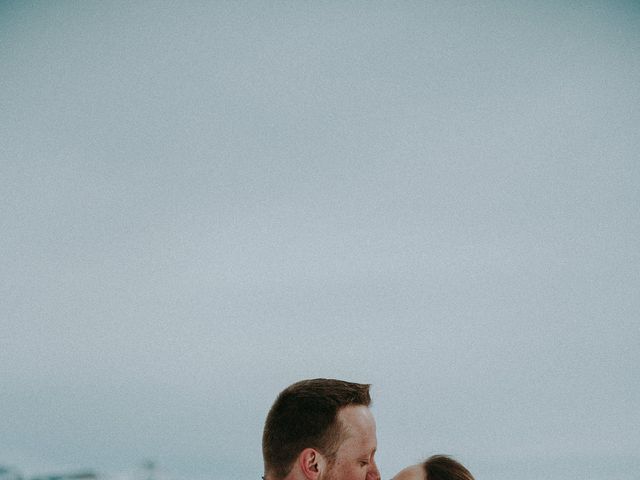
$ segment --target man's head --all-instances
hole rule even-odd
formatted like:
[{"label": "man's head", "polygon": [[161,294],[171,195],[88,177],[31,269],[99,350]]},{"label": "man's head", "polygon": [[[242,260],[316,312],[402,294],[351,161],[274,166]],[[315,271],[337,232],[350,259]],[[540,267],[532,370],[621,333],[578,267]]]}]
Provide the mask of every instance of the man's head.
[{"label": "man's head", "polygon": [[377,445],[374,420],[368,407],[370,403],[369,385],[330,379],[314,379],[297,382],[280,393],[267,416],[263,436],[263,451],[266,480],[282,480],[288,477],[297,480],[380,480],[374,456]]}]

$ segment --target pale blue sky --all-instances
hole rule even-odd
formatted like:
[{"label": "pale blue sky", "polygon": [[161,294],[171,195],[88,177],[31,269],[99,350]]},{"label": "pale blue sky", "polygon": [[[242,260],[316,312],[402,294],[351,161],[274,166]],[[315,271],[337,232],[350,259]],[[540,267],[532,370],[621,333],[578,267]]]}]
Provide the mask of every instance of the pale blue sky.
[{"label": "pale blue sky", "polygon": [[0,461],[30,473],[88,466],[110,474],[132,468],[153,457],[168,475],[214,479],[257,478],[262,474],[260,438],[264,416],[279,390],[299,378],[326,376],[372,383],[379,438],[379,462],[384,478],[431,453],[452,453],[482,478],[535,478],[550,457],[562,472],[605,470],[610,477],[640,468],[640,259],[638,246],[640,230],[640,8],[633,2],[70,2],[0,3],[0,226],[0,377],[2,381]]}]

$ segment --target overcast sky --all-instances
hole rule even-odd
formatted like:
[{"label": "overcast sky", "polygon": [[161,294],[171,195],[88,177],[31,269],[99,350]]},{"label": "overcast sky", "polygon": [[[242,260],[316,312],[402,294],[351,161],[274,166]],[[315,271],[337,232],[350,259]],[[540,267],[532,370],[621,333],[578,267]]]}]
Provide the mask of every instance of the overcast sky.
[{"label": "overcast sky", "polygon": [[30,474],[89,468],[112,474],[137,468],[144,459],[154,459],[166,476],[219,480],[258,479],[262,472],[260,441],[264,416],[278,392],[296,379],[323,376],[372,383],[379,444],[379,463],[384,479],[431,453],[453,453],[481,479],[515,478],[636,478],[640,463],[640,7],[633,1],[519,2],[1,2],[0,7],[0,462]]}]

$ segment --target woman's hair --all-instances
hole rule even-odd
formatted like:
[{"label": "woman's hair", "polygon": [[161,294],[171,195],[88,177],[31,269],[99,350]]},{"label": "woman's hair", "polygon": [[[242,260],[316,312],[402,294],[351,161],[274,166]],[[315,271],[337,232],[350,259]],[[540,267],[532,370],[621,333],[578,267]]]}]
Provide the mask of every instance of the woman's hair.
[{"label": "woman's hair", "polygon": [[427,480],[475,480],[469,471],[460,463],[448,456],[444,455],[433,455],[423,462],[423,466],[425,470]]}]

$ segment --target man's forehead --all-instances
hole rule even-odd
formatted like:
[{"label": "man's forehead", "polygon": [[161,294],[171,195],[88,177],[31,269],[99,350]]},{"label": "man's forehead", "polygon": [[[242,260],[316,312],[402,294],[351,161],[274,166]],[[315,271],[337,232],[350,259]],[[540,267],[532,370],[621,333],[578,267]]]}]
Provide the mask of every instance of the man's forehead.
[{"label": "man's forehead", "polygon": [[343,434],[343,442],[352,439],[359,442],[375,441],[376,437],[375,430],[375,420],[369,408],[362,405],[346,406],[338,412],[338,419],[341,423]]},{"label": "man's forehead", "polygon": [[374,421],[373,415],[369,407],[364,405],[348,405],[339,409],[338,414],[338,418],[354,423],[370,422]]}]

